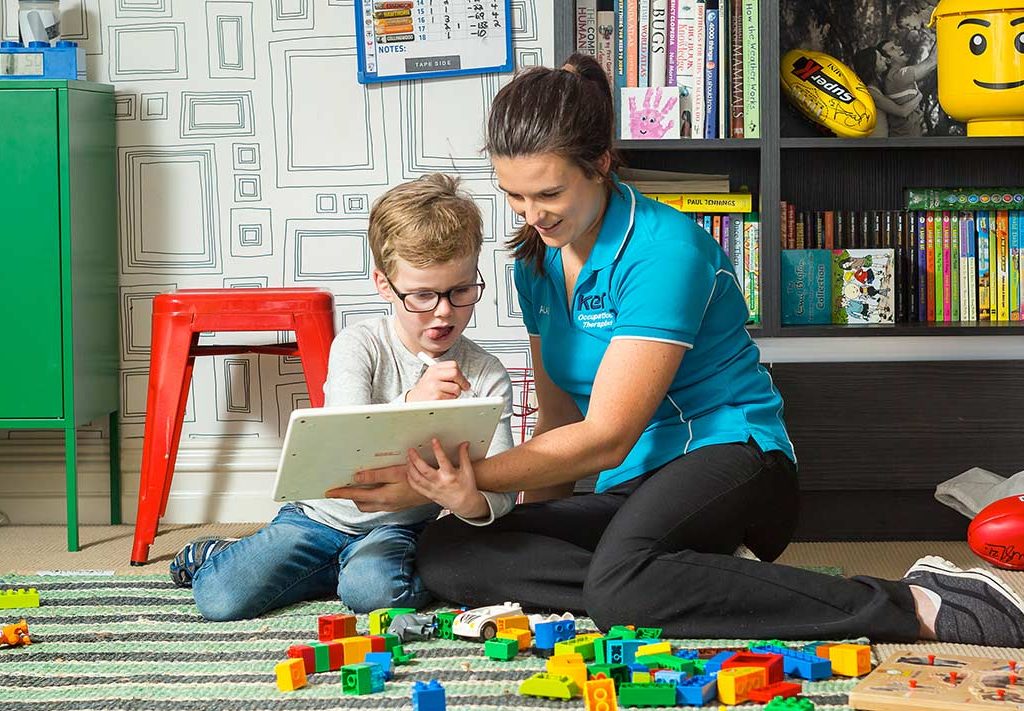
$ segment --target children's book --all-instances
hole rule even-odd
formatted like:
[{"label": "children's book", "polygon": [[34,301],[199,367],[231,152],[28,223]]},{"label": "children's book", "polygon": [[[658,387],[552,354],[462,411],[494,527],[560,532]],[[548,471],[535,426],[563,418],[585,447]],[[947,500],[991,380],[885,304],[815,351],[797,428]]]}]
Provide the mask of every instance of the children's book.
[{"label": "children's book", "polygon": [[894,249],[844,249],[832,251],[832,324],[894,324]]},{"label": "children's book", "polygon": [[781,253],[782,311],[781,317],[783,325],[831,324],[832,320],[832,296],[831,287],[832,253],[827,250],[815,249],[785,249]]}]

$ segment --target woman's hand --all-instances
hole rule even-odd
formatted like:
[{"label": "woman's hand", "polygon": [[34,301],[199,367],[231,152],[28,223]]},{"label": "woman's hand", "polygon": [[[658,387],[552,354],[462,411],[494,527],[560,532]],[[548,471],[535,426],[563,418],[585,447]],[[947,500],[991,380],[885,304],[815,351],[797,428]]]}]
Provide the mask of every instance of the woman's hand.
[{"label": "woman's hand", "polygon": [[334,488],[325,492],[325,498],[339,498],[351,500],[361,512],[400,511],[431,502],[418,493],[409,485],[407,474],[409,464],[402,464],[393,466],[359,472],[354,476],[355,484],[350,486]]},{"label": "woman's hand", "polygon": [[486,518],[489,514],[490,510],[485,498],[478,490],[472,465],[469,455],[469,442],[462,442],[459,447],[459,466],[453,465],[444,451],[439,441],[435,437],[432,441],[433,450],[438,464],[437,468],[431,467],[415,450],[409,449],[408,482],[415,491],[463,518],[468,519]]}]

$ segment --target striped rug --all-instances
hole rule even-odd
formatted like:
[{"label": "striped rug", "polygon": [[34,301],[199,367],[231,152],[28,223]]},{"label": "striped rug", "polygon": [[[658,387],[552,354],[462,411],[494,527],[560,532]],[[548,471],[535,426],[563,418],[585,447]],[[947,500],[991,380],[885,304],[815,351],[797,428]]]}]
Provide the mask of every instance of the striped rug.
[{"label": "striped rug", "polygon": [[[411,664],[399,667],[383,693],[360,697],[343,696],[337,671],[311,675],[309,686],[292,693],[277,692],[272,669],[290,644],[316,640],[317,615],[340,612],[338,602],[309,602],[255,620],[225,623],[204,622],[194,608],[189,590],[175,589],[165,576],[3,576],[0,588],[36,587],[42,602],[38,609],[0,610],[0,623],[7,624],[25,616],[34,643],[25,648],[0,648],[0,707],[5,711],[27,711],[40,709],[182,711],[245,709],[410,709],[412,682],[438,679],[446,688],[448,710],[468,710],[583,708],[582,699],[568,702],[533,699],[516,694],[520,681],[544,666],[543,660],[525,655],[507,663],[484,658],[480,643],[438,640],[407,645],[417,656]],[[805,684],[805,693],[820,711],[846,709],[847,694],[856,682],[847,680]],[[677,641],[677,647],[743,646],[738,640]],[[580,620],[580,631],[594,631],[588,620]],[[358,627],[367,628],[364,617]]]}]

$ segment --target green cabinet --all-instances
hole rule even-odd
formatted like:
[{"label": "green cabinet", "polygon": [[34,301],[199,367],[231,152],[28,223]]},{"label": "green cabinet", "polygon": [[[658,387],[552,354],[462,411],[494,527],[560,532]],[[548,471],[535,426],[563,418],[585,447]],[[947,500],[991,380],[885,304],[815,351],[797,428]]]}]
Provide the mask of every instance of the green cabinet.
[{"label": "green cabinet", "polygon": [[116,186],[113,87],[86,82],[0,80],[0,176],[0,200],[2,256],[0,260],[0,295],[9,342],[0,352],[0,429],[62,429],[65,443],[68,549],[78,550],[78,532],[76,428],[103,416],[109,417],[111,429],[111,523],[120,523],[120,474],[117,411],[119,407]]}]

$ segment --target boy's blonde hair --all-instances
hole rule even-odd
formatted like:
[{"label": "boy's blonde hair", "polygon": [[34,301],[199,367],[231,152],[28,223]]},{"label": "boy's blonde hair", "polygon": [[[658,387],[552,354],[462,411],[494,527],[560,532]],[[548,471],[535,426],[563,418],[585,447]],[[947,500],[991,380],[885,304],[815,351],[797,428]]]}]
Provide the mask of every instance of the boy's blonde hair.
[{"label": "boy's blonde hair", "polygon": [[397,186],[386,192],[374,203],[369,216],[368,240],[377,266],[389,279],[394,276],[396,258],[400,258],[418,268],[444,263],[467,256],[479,254],[482,244],[482,218],[479,208],[470,196],[459,189],[459,179],[440,173],[434,173]]}]

